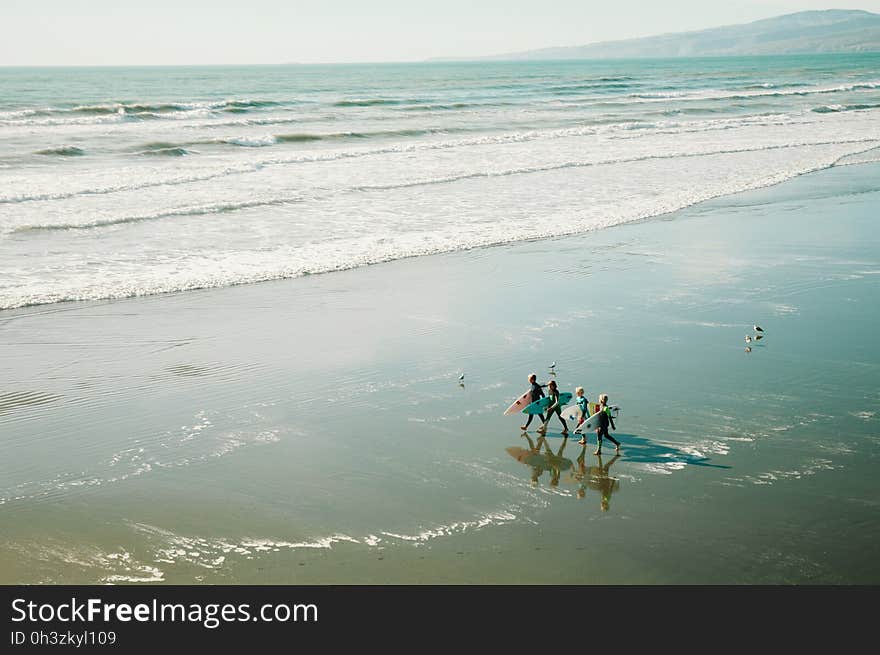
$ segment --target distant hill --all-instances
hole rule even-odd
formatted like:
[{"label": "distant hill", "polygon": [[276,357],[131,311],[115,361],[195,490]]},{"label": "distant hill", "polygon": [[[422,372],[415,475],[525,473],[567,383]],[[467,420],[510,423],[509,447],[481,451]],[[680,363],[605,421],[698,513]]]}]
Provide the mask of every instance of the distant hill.
[{"label": "distant hill", "polygon": [[593,59],[762,55],[862,52],[880,52],[880,14],[857,10],[825,10],[800,12],[744,24],[625,40],[601,42],[581,46],[555,47],[476,58],[482,60]]}]

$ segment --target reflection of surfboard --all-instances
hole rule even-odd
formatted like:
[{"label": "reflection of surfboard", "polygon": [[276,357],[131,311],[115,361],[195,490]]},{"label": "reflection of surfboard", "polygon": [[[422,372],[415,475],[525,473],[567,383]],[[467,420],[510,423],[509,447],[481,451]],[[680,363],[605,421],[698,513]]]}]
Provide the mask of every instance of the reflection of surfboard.
[{"label": "reflection of surfboard", "polygon": [[567,458],[558,456],[539,453],[518,447],[508,447],[506,450],[513,458],[522,463],[537,469],[543,470],[555,468],[561,471],[565,471],[569,469],[573,466],[573,462]]},{"label": "reflection of surfboard", "polygon": [[[580,425],[575,428],[574,432],[578,433],[582,433],[588,430],[596,430],[599,426],[600,412],[597,411],[588,418]],[[610,407],[612,414],[611,414],[613,418],[618,418],[619,411],[619,407],[615,406]]]},{"label": "reflection of surfboard", "polygon": [[[522,412],[526,414],[538,414],[543,412],[550,404],[550,397],[544,397],[525,407]],[[573,395],[571,392],[563,392],[559,394],[560,405],[564,405],[570,401]]]},{"label": "reflection of surfboard", "polygon": [[531,388],[530,388],[512,403],[504,412],[504,416],[512,414],[526,407],[531,401]]},{"label": "reflection of surfboard", "polygon": [[543,468],[547,466],[547,461],[546,456],[541,453],[519,447],[509,447],[505,450],[519,462],[534,467]]}]

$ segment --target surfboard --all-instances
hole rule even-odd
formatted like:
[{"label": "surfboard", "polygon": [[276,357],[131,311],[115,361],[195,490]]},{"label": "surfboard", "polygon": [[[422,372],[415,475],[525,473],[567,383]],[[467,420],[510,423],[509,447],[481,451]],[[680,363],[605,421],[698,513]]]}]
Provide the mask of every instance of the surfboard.
[{"label": "surfboard", "polygon": [[569,421],[573,421],[576,426],[580,419],[581,415],[581,411],[577,404],[575,404],[564,408],[562,411],[562,416],[565,420]]},{"label": "surfboard", "polygon": [[[582,433],[588,430],[596,430],[599,426],[599,422],[600,412],[596,411],[580,425],[574,429],[574,433]],[[614,419],[618,418],[619,410],[619,406],[610,407]]]},{"label": "surfboard", "polygon": [[[544,397],[526,406],[522,411],[522,413],[529,414],[538,414],[543,413],[544,409],[550,405],[550,397]],[[561,392],[559,395],[560,404],[563,405],[571,401],[573,394],[569,392]]]},{"label": "surfboard", "polygon": [[531,400],[531,388],[530,388],[512,403],[504,412],[505,416],[515,413],[530,404]]}]

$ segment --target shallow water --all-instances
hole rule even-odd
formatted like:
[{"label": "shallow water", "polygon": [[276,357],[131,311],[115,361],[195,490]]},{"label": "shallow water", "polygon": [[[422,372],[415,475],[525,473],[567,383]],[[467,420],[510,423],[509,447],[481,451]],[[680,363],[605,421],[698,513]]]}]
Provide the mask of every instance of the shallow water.
[{"label": "shallow water", "polygon": [[[584,235],[395,262],[330,275],[133,300],[59,304],[0,313],[0,578],[3,582],[338,583],[378,582],[729,583],[877,583],[880,577],[874,545],[880,533],[880,507],[875,472],[880,438],[880,358],[874,332],[878,317],[878,165],[836,167],[773,187],[707,203],[655,220]],[[623,409],[617,422],[622,456],[607,447],[601,460],[569,440],[552,431],[543,445],[520,435],[519,418],[501,416],[533,370],[546,382],[552,360],[561,390],[583,385],[591,401],[602,391]],[[765,338],[745,346],[755,321],[765,328]]]}]

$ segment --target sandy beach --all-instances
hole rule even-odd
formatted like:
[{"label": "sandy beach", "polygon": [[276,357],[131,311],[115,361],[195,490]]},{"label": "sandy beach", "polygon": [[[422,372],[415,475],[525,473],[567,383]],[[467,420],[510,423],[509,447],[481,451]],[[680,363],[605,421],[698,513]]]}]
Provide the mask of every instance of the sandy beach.
[{"label": "sandy beach", "polygon": [[[771,187],[709,201],[648,221],[577,235],[405,260],[297,279],[124,300],[63,303],[0,312],[0,580],[4,583],[290,583],[877,584],[880,580],[876,549],[880,518],[875,469],[880,441],[880,348],[874,335],[878,319],[880,163],[830,168]],[[582,385],[591,401],[604,391],[622,409],[616,426],[623,453],[594,457],[595,437],[583,448],[552,425],[545,445],[519,430],[521,416],[501,416],[533,371],[546,383],[552,361],[563,392]],[[756,322],[766,330],[762,339],[745,344]]]}]

